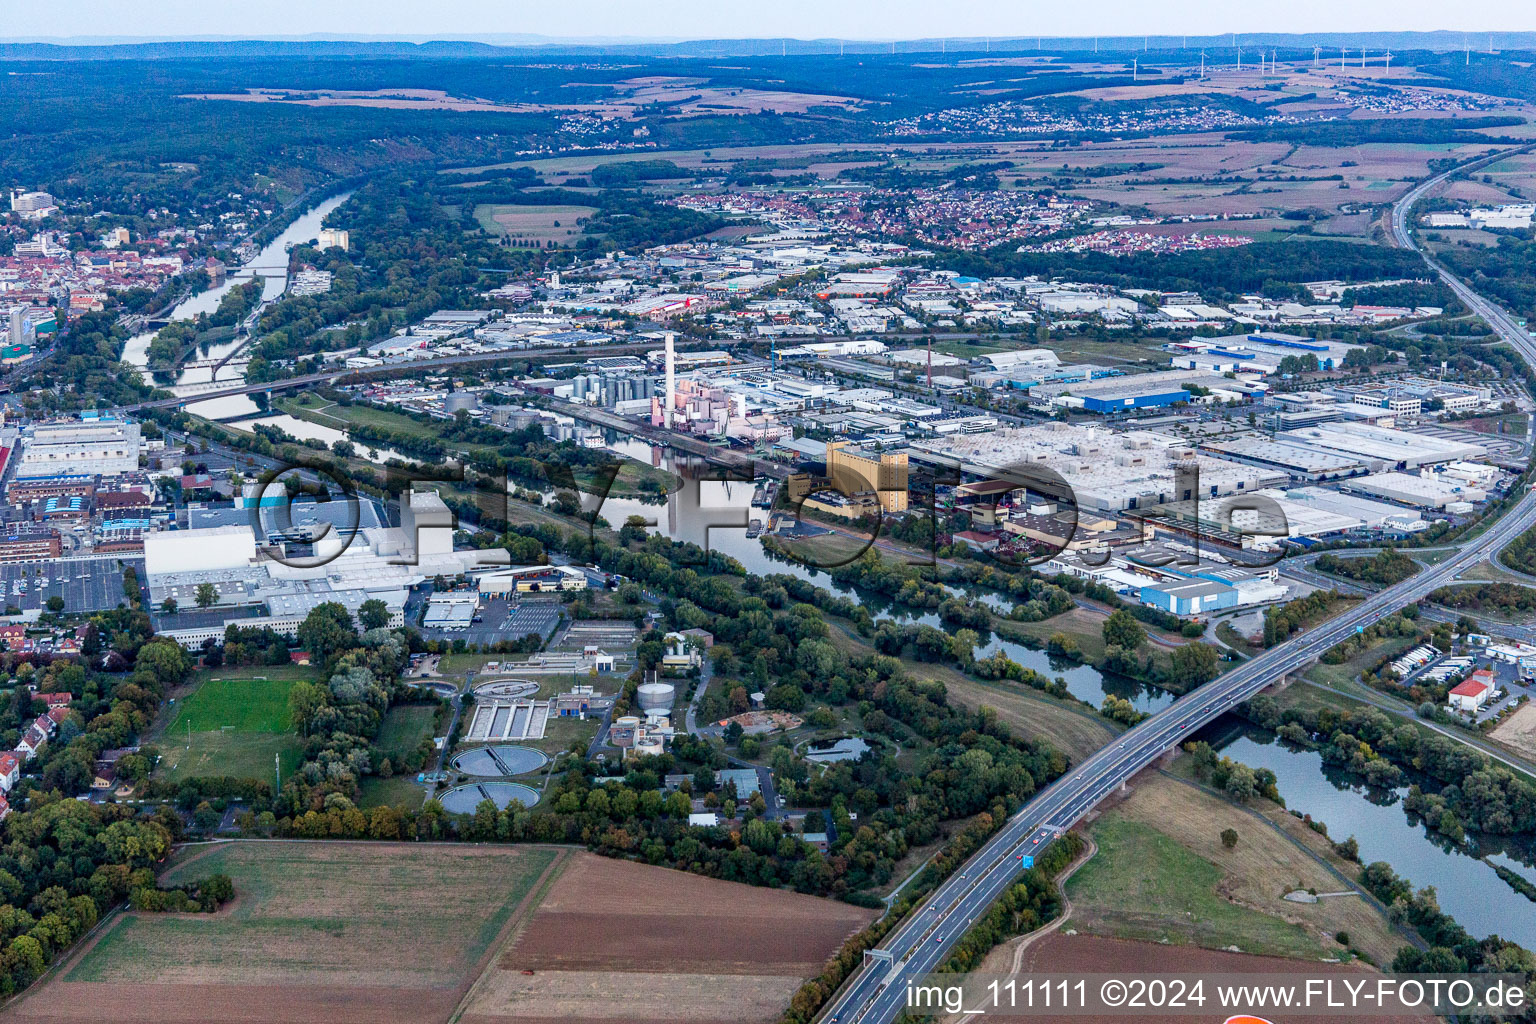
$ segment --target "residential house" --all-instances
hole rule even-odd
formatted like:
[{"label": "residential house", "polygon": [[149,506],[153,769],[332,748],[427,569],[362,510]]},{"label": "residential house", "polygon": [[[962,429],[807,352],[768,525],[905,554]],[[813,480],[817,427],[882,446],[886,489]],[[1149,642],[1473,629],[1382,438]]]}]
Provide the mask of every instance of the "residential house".
[{"label": "residential house", "polygon": [[17,744],[16,752],[22,755],[23,760],[29,760],[37,754],[47,743],[47,734],[33,725],[28,728]]}]

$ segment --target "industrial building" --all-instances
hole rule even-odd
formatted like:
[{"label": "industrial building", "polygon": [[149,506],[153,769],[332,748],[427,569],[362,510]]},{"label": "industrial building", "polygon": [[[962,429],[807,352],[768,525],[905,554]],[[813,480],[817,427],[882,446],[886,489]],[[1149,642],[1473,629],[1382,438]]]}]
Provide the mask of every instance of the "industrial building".
[{"label": "industrial building", "polygon": [[1172,581],[1142,586],[1140,594],[1142,603],[1182,616],[1196,615],[1236,607],[1238,603],[1238,592],[1236,588],[1228,584],[1214,580],[1199,578]]},{"label": "industrial building", "polygon": [[1163,346],[1171,353],[1174,365],[1192,368],[1265,374],[1276,373],[1285,358],[1312,356],[1317,360],[1320,370],[1338,369],[1349,350],[1362,346],[1347,343],[1267,331],[1207,338],[1194,337]]},{"label": "industrial building", "polygon": [[[390,613],[392,625],[403,625],[407,590],[431,577],[460,575],[477,565],[481,552],[453,552],[451,515],[434,492],[417,492],[401,503],[402,528],[384,527],[372,502],[300,502],[281,510],[274,507],[188,509],[189,529],[145,534],[145,576],[155,609],[172,597],[179,609],[174,615],[156,611],[156,631],[194,650],[210,639],[221,641],[228,625],[270,629],[292,635],[314,607],[327,601],[341,604],[355,615],[366,600],[381,599]],[[199,587],[212,585],[217,599],[211,607],[195,608]]]},{"label": "industrial building", "polygon": [[1321,424],[1276,433],[1277,441],[1322,449],[1358,459],[1373,472],[1416,469],[1420,467],[1459,460],[1482,460],[1488,452],[1481,445],[1413,432],[1403,431],[1365,423],[1338,422]]},{"label": "industrial building", "polygon": [[422,623],[423,628],[456,631],[467,630],[471,625],[479,603],[479,597],[476,593],[449,592],[433,594],[428,600]]},{"label": "industrial building", "polygon": [[963,434],[913,441],[908,450],[914,459],[990,479],[1026,479],[1030,473],[1041,470],[1057,473],[1070,489],[1079,510],[1106,513],[1149,508],[1175,501],[1194,501],[1194,473],[1197,469],[1202,499],[1246,492],[1287,482],[1287,474],[1204,455],[1190,448],[1181,439],[1148,431],[1113,432],[1094,426],[1056,422],[1036,426],[1002,429],[986,434]]},{"label": "industrial building", "polygon": [[908,509],[909,477],[908,456],[904,453],[867,454],[851,447],[848,442],[836,441],[826,444],[826,475],[837,489],[848,496],[872,491],[883,512],[900,512]]},{"label": "industrial building", "polygon": [[1344,478],[1366,472],[1366,466],[1360,459],[1316,447],[1271,440],[1257,435],[1202,443],[1199,449],[1236,462],[1284,472],[1294,479],[1312,482]]},{"label": "industrial building", "polygon": [[1406,533],[1418,532],[1428,526],[1419,513],[1393,505],[1318,487],[1306,487],[1287,490],[1265,490],[1257,493],[1276,503],[1283,514],[1288,537],[1320,538],[1361,530],[1377,530]]},{"label": "industrial building", "polygon": [[481,596],[506,597],[516,593],[530,593],[572,591],[587,589],[587,576],[578,569],[567,566],[524,566],[497,570],[479,576],[478,589]]},{"label": "industrial building", "polygon": [[43,478],[59,476],[114,476],[138,470],[141,444],[139,425],[110,417],[100,417],[56,423],[43,423],[24,428],[21,437],[23,452],[16,472],[17,478]]},{"label": "industrial building", "polygon": [[1265,387],[1201,370],[1174,370],[1101,380],[1047,383],[1029,387],[1030,397],[1052,404],[1099,414],[1107,414],[1150,408],[1166,407],[1195,400],[1196,389],[1221,400],[1238,400],[1264,393]]},{"label": "industrial building", "polygon": [[[1395,471],[1367,476],[1349,481],[1346,487],[1351,490],[1416,507],[1454,511],[1470,511],[1470,503],[1485,501],[1487,494],[1484,490],[1438,474],[1412,475]],[[1468,508],[1459,510],[1451,507],[1466,502]]]}]

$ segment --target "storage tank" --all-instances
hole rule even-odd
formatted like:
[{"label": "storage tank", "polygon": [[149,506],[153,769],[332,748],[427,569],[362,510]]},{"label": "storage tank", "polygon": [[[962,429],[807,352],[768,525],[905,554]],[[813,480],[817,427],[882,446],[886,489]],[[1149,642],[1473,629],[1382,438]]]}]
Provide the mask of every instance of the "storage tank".
[{"label": "storage tank", "polygon": [[475,411],[479,406],[477,393],[461,391],[456,391],[448,394],[444,397],[444,406],[445,412],[451,415],[461,410],[468,411]]},{"label": "storage tank", "polygon": [[640,709],[646,711],[668,710],[673,706],[675,699],[675,688],[670,684],[658,682],[642,684],[638,689],[638,701]]},{"label": "storage tank", "polygon": [[635,756],[660,756],[664,751],[664,746],[662,740],[655,737],[648,736],[635,743],[633,749]]}]

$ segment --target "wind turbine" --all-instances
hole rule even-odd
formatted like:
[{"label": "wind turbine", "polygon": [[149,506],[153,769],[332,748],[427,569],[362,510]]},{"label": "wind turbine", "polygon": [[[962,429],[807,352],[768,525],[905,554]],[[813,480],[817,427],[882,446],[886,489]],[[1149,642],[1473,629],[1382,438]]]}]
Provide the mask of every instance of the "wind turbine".
[{"label": "wind turbine", "polygon": [[1316,68],[1320,65],[1320,56],[1321,46],[1314,46],[1314,62],[1313,67]]},{"label": "wind turbine", "polygon": [[1138,74],[1138,59],[1133,56],[1133,83],[1137,82]]},{"label": "wind turbine", "polygon": [[1200,79],[1204,80],[1206,76],[1206,52],[1202,49],[1200,54],[1201,58]]},{"label": "wind turbine", "polygon": [[1237,48],[1237,60],[1236,69],[1239,74],[1242,68],[1242,53],[1241,48]]},{"label": "wind turbine", "polygon": [[1344,47],[1341,47],[1341,60],[1340,67],[1342,71],[1347,66],[1347,56],[1348,48]]},{"label": "wind turbine", "polygon": [[1385,76],[1390,77],[1390,64],[1393,55],[1389,50],[1385,55]]}]

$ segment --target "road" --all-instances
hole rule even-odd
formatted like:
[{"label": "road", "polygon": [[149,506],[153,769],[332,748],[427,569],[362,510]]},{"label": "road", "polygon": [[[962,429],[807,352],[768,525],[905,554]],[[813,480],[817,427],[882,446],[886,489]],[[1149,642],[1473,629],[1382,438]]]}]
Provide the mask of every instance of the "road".
[{"label": "road", "polygon": [[[1019,857],[1040,851],[1153,761],[1204,725],[1319,657],[1324,651],[1388,613],[1417,600],[1493,554],[1536,523],[1536,492],[1528,490],[1508,512],[1453,556],[1401,583],[1373,594],[1339,616],[1236,667],[1151,716],[1038,793],[897,928],[828,1005],[823,1019],[841,1024],[887,1024],[903,1011],[906,986],[944,962],[954,945],[1024,869]],[[1430,266],[1532,366],[1536,368],[1536,344],[1514,320],[1430,260]],[[1448,172],[1420,184],[1401,199],[1393,213],[1393,229],[1400,245],[1418,250],[1406,223],[1413,203],[1453,172]]]}]

